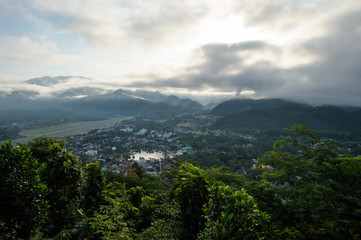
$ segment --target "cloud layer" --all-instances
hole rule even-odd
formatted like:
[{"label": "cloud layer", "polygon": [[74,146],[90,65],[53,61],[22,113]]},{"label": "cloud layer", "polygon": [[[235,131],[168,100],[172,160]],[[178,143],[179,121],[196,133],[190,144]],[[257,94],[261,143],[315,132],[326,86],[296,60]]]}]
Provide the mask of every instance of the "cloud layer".
[{"label": "cloud layer", "polygon": [[[361,47],[361,2],[357,0],[346,0],[341,2],[334,0],[316,0],[312,1],[280,0],[271,1],[261,0],[250,1],[228,0],[222,2],[202,0],[198,1],[136,0],[69,0],[57,1],[35,0],[0,0],[0,74],[1,88],[6,89],[15,88],[20,81],[45,75],[70,75],[92,77],[92,81],[73,81],[76,86],[102,85],[108,88],[117,88],[121,87],[154,89],[172,92],[199,94],[211,93],[240,95],[257,98],[284,98],[292,100],[317,104],[357,105],[361,106]],[[66,84],[57,86],[62,89],[66,89]]]}]

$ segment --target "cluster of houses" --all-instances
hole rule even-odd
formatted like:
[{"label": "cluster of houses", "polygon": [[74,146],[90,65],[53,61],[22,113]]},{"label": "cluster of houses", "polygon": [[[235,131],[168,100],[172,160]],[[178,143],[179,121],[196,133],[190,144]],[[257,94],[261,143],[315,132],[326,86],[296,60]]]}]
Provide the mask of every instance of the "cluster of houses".
[{"label": "cluster of houses", "polygon": [[[132,164],[136,162],[145,169],[148,174],[156,174],[164,170],[170,169],[171,165],[167,160],[184,153],[193,154],[194,150],[191,146],[183,146],[181,142],[177,139],[177,135],[184,133],[184,129],[177,129],[173,132],[165,131],[149,130],[145,128],[137,129],[136,126],[118,124],[114,124],[108,127],[91,131],[87,134],[74,136],[66,139],[70,148],[72,148],[73,154],[79,157],[80,161],[88,162],[96,160],[100,162],[103,171],[107,171],[122,172],[126,174],[130,171]],[[172,146],[172,151],[168,150]],[[148,154],[150,153],[158,153],[156,154]]]}]

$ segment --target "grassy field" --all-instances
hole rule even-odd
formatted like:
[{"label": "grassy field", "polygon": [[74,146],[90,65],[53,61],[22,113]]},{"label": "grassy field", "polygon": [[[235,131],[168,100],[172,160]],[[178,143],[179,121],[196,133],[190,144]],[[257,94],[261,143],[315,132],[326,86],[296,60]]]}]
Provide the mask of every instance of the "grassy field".
[{"label": "grassy field", "polygon": [[[193,131],[189,130],[185,132],[198,135],[207,135],[211,133],[215,135],[215,136],[219,136],[224,134],[225,133],[220,133],[216,131],[208,131],[204,132],[200,131]],[[248,137],[246,135],[238,133],[228,132],[227,131],[227,135],[231,136],[235,136],[240,137],[247,139]]]},{"label": "grassy field", "polygon": [[91,130],[99,128],[106,127],[112,124],[130,118],[128,117],[116,117],[107,120],[97,121],[73,122],[57,125],[40,128],[28,130],[20,131],[20,135],[25,137],[20,139],[16,139],[12,141],[16,143],[25,142],[31,139],[41,136],[57,137],[59,138],[78,134],[82,134],[86,133]]},{"label": "grassy field", "polygon": [[185,122],[187,123],[181,123],[177,124],[177,127],[187,128],[191,128],[195,126],[195,125],[189,122]]}]

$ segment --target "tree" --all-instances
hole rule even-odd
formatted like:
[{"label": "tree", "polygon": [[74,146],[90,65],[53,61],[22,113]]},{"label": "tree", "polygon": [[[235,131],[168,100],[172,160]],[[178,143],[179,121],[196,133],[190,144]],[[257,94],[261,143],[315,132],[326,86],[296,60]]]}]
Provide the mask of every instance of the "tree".
[{"label": "tree", "polygon": [[189,163],[181,165],[178,179],[173,186],[174,195],[180,206],[185,239],[195,239],[200,230],[202,230],[204,226],[204,221],[202,208],[205,203],[208,202],[208,183],[203,176],[199,168],[196,167]]},{"label": "tree", "polygon": [[47,205],[43,197],[46,192],[46,186],[41,183],[38,172],[39,164],[31,154],[30,150],[24,146],[18,146],[13,148],[10,142],[8,142],[0,145],[0,231],[1,239],[29,238],[31,234],[37,231],[41,223],[43,223],[46,215]]},{"label": "tree", "polygon": [[281,200],[277,197],[278,191],[270,182],[262,181],[254,181],[247,178],[243,175],[238,174],[231,172],[228,168],[222,167],[224,168],[215,168],[209,169],[204,172],[207,180],[210,184],[215,185],[219,185],[219,183],[230,186],[232,189],[240,191],[243,189],[250,195],[254,198],[257,203],[258,207],[261,211],[266,212],[271,215],[273,221],[275,222],[279,217],[284,215],[285,210]]},{"label": "tree", "polygon": [[300,138],[286,137],[275,143],[274,151],[268,152],[260,163],[273,166],[273,170],[264,172],[262,177],[276,186],[278,198],[283,202],[284,216],[279,219],[284,225],[286,234],[299,239],[359,239],[361,235],[360,225],[361,221],[361,158],[345,157],[340,153],[338,145],[334,142],[316,135],[303,125],[296,125],[290,129],[303,136]]},{"label": "tree", "polygon": [[89,239],[100,239],[109,240],[113,239],[128,240],[133,239],[135,230],[129,226],[133,224],[126,220],[129,216],[133,216],[136,214],[133,212],[137,211],[127,197],[125,188],[124,184],[115,183],[107,185],[107,186],[104,192],[105,200],[104,205],[101,205],[98,212],[95,213],[94,216],[88,219],[91,226],[92,233]]},{"label": "tree", "polygon": [[40,176],[42,183],[48,187],[48,191],[45,197],[49,204],[49,208],[46,225],[44,223],[44,230],[47,236],[53,236],[60,232],[64,228],[70,227],[80,218],[77,211],[79,203],[80,193],[79,189],[80,185],[80,164],[77,158],[73,156],[71,152],[65,150],[65,142],[52,138],[40,137],[33,140],[28,143],[33,155],[42,165],[40,172]]},{"label": "tree", "polygon": [[94,163],[90,163],[86,165],[85,174],[85,182],[82,193],[83,193],[81,205],[86,215],[90,217],[99,210],[100,205],[102,205],[104,201],[104,196],[103,191],[105,187],[105,181],[103,173],[101,168],[99,162]]},{"label": "tree", "polygon": [[137,177],[141,179],[143,178],[146,173],[145,172],[144,168],[141,166],[136,162],[134,162],[131,168],[130,175],[133,176]]},{"label": "tree", "polygon": [[210,193],[210,198],[208,204],[203,208],[206,220],[205,228],[199,235],[198,239],[213,240],[230,240],[243,239],[247,240],[260,239],[276,239],[276,234],[274,227],[271,223],[271,217],[266,213],[259,210],[257,205],[252,196],[251,196],[243,189],[235,191],[230,187],[226,185],[212,185]]}]

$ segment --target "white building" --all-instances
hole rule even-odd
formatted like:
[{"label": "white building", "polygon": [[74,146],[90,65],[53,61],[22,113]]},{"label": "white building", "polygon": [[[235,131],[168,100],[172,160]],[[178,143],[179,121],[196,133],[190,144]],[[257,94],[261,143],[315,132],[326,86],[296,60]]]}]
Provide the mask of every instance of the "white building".
[{"label": "white building", "polygon": [[98,151],[96,150],[89,150],[85,152],[86,155],[92,157],[96,156],[98,153]]},{"label": "white building", "polygon": [[144,128],[142,129],[138,132],[138,135],[142,135],[146,134],[147,130],[147,129]]}]

